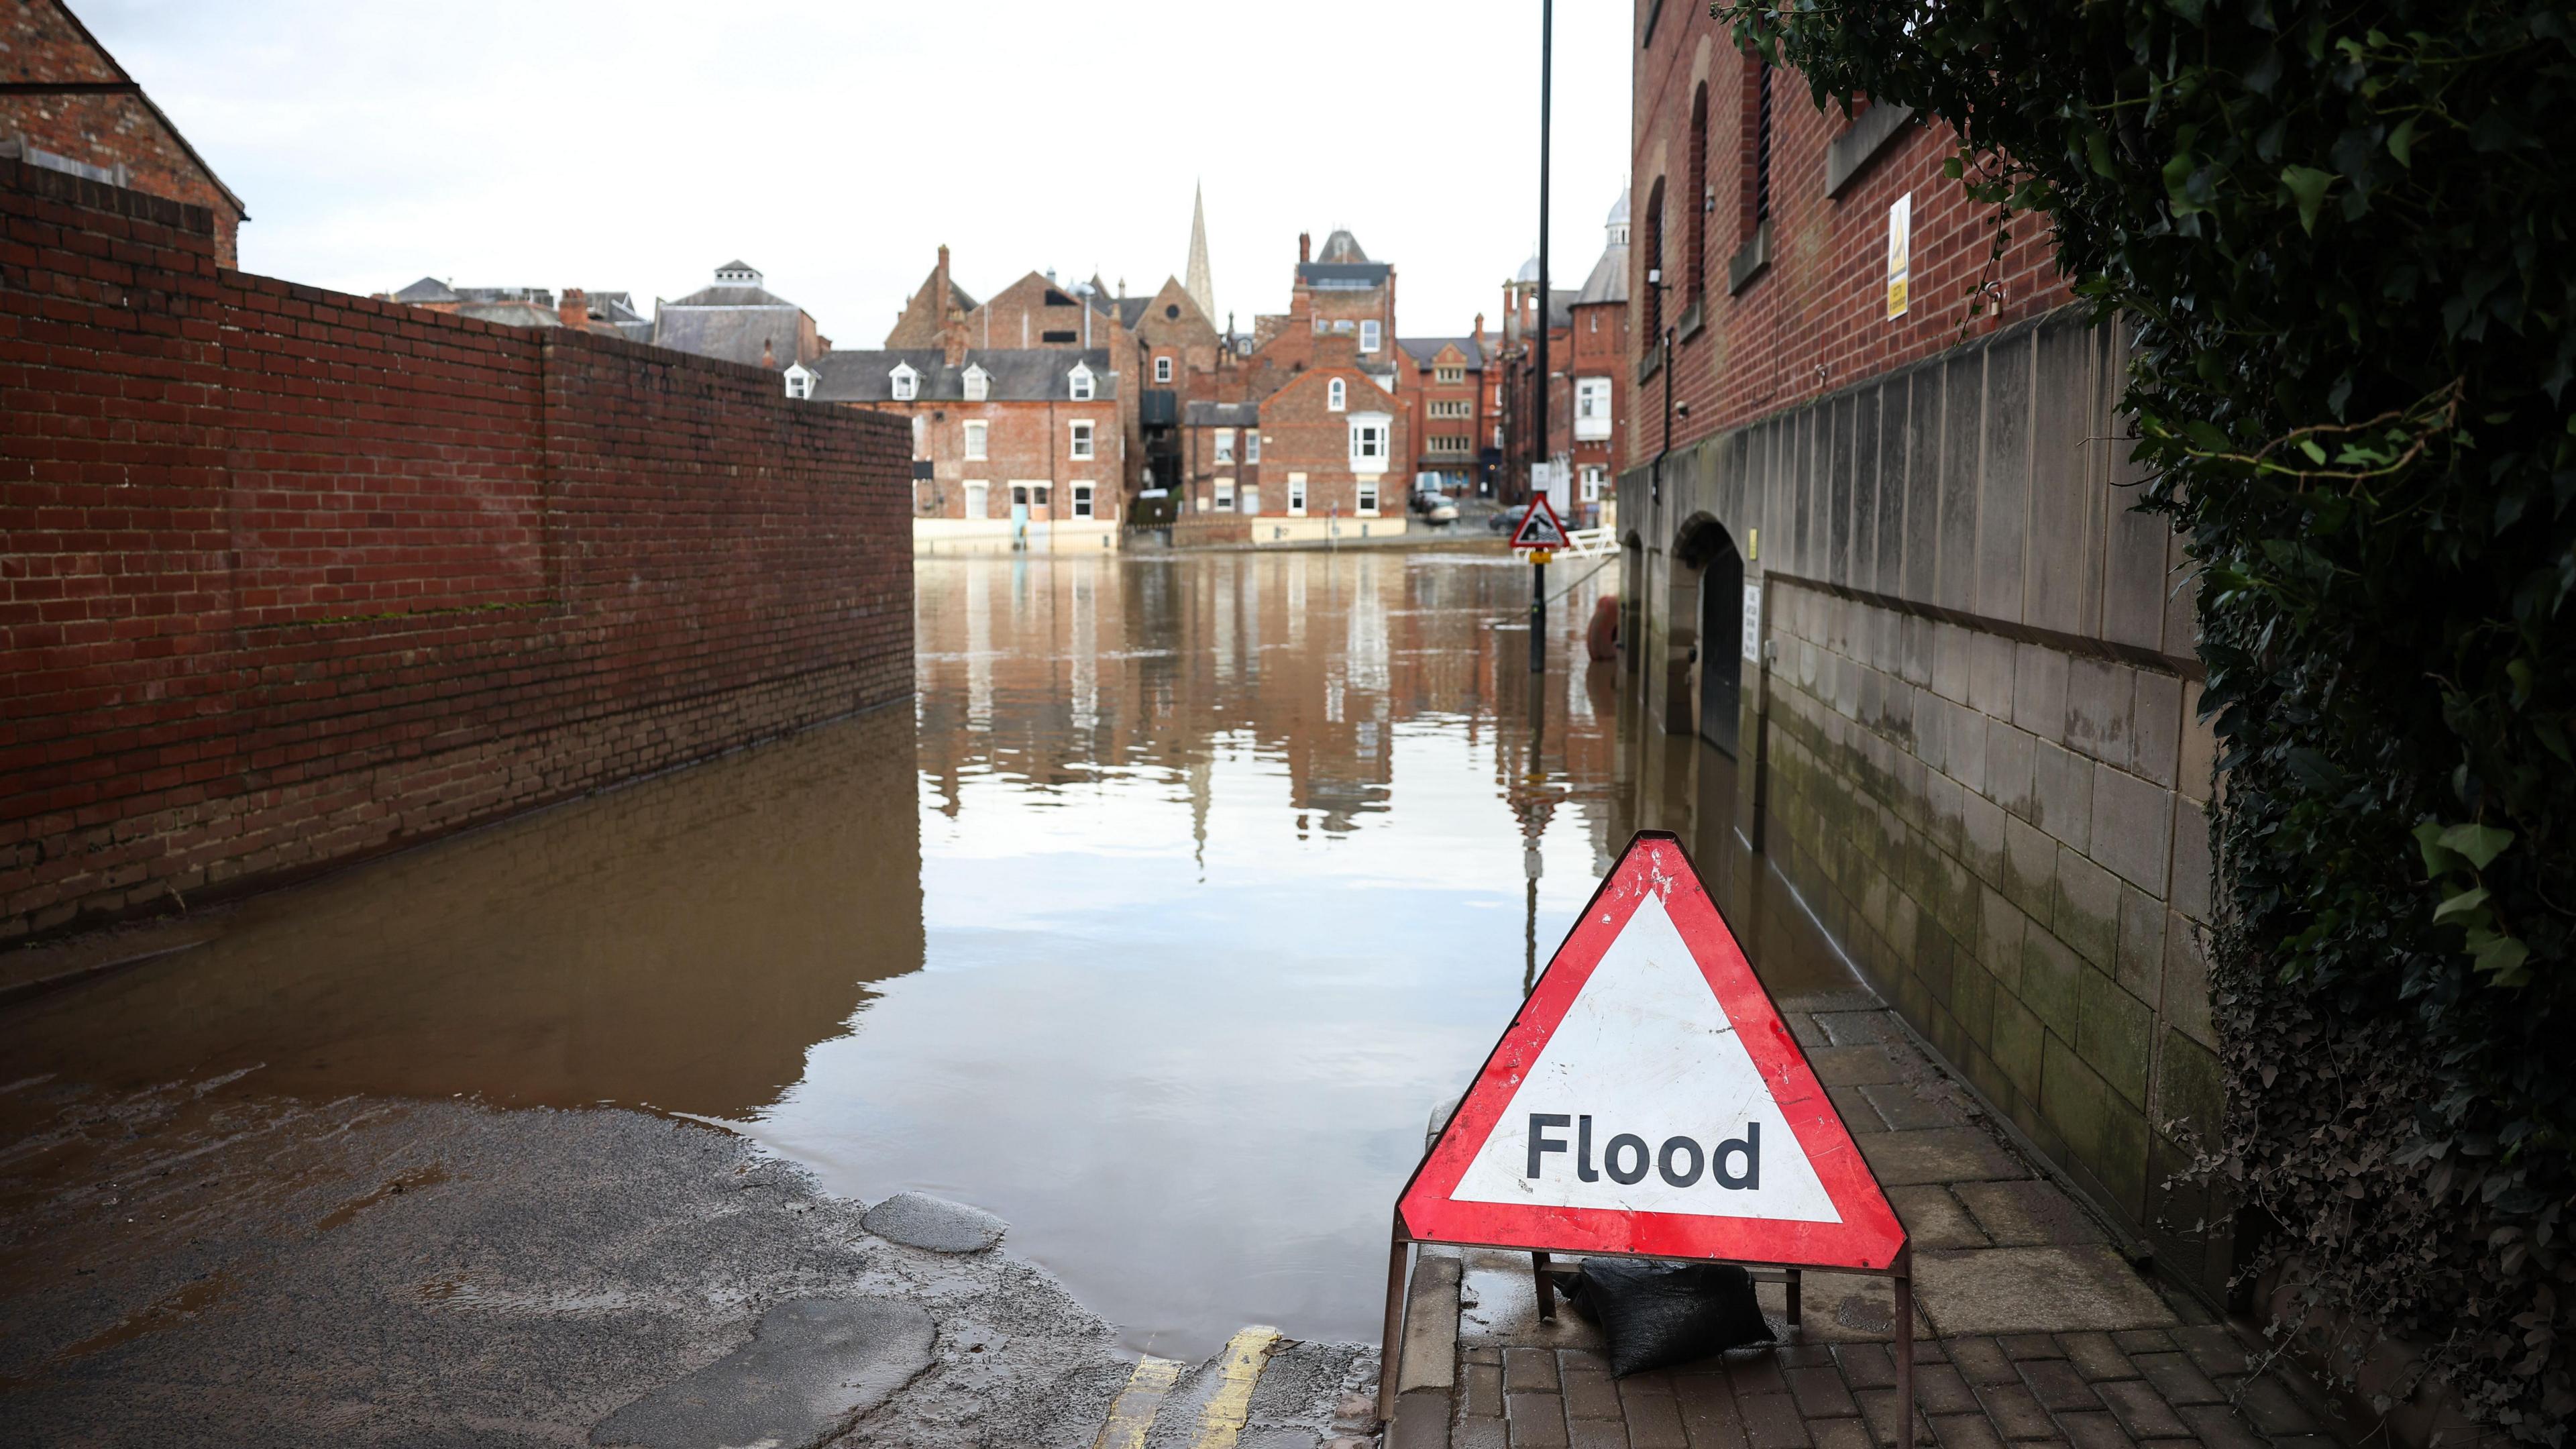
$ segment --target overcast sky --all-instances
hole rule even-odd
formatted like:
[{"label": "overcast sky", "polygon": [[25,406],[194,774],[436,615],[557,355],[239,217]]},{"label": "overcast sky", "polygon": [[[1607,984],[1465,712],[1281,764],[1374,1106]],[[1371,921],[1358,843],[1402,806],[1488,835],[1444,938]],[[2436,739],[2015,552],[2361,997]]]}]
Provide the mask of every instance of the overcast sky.
[{"label": "overcast sky", "polygon": [[[1410,336],[1465,332],[1478,310],[1499,321],[1499,289],[1535,246],[1539,0],[1385,0],[1358,6],[1152,0],[1066,7],[1019,0],[725,4],[687,0],[70,0],[249,207],[240,247],[245,269],[354,292],[387,291],[429,274],[467,285],[572,286],[676,298],[739,255],[846,347],[875,347],[945,241],[961,284],[980,297],[1046,266],[1147,292],[1185,269],[1193,180],[1204,181],[1217,307],[1238,319],[1286,307],[1298,231],[1349,226],[1372,257],[1399,266],[1399,329]],[[1623,0],[1564,0],[1556,6],[1553,271],[1558,286],[1577,286],[1596,258],[1628,161],[1631,14]]]}]

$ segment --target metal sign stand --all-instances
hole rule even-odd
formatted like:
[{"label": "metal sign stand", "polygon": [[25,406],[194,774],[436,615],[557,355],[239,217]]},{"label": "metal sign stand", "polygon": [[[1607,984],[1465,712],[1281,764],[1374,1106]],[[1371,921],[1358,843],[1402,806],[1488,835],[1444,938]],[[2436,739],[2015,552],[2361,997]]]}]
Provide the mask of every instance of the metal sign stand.
[{"label": "metal sign stand", "polygon": [[[1399,1211],[1392,1225],[1377,1412],[1380,1423],[1392,1422],[1404,1341],[1407,1273],[1411,1248],[1421,1246],[1504,1247],[1508,1245],[1440,1243],[1409,1238]],[[1889,1277],[1894,1297],[1894,1356],[1897,1401],[1909,1432],[1914,1421],[1914,1319],[1910,1243],[1900,1249],[1887,1269],[1876,1271],[1837,1268],[1831,1271]],[[1802,1340],[1802,1267],[1795,1265],[1745,1265],[1754,1281],[1785,1284],[1787,1336]],[[1547,1275],[1550,1254],[1541,1250],[1532,1254],[1540,1319],[1554,1321],[1554,1286]],[[1918,1443],[1910,1432],[1897,1442]],[[1632,1256],[1612,1253],[1587,1256]]]}]

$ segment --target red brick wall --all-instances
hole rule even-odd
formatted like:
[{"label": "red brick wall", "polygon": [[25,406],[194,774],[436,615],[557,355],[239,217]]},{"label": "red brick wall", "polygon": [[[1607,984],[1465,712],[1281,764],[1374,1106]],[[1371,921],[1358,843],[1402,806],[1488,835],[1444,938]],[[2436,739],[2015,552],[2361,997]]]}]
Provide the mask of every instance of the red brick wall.
[{"label": "red brick wall", "polygon": [[[1913,128],[1882,151],[1837,199],[1825,193],[1827,150],[1848,125],[1839,108],[1816,109],[1803,78],[1786,69],[1772,76],[1771,259],[1767,270],[1730,296],[1729,267],[1750,222],[1754,183],[1743,158],[1758,73],[1704,7],[1639,2],[1633,100],[1631,302],[1633,354],[1643,358],[1660,340],[1644,324],[1651,251],[1647,210],[1658,179],[1666,182],[1666,322],[1677,327],[1697,300],[1703,326],[1676,346],[1672,397],[1689,411],[1672,425],[1674,447],[1789,409],[2062,304],[2071,297],[2055,272],[2045,224],[2027,215],[2012,220],[2012,240],[1979,316],[1968,314],[1969,291],[1986,277],[1996,213],[1968,202],[1959,183],[1939,174],[1956,141],[1946,129]],[[1719,200],[1705,230],[1704,292],[1695,299],[1688,292],[1692,102],[1703,80],[1708,88],[1705,183]],[[1909,191],[1913,197],[1911,306],[1902,319],[1884,316],[1888,207]],[[1649,462],[1663,444],[1662,377],[1629,391],[1625,468]],[[1660,9],[1653,32],[1643,32],[1647,15]]]},{"label": "red brick wall", "polygon": [[7,707],[0,719],[0,938],[216,894],[400,845],[906,695],[912,682],[907,438],[900,421],[779,397],[774,374],[581,334],[507,329],[221,269],[205,210],[9,162],[0,166],[0,522],[0,629]]},{"label": "red brick wall", "polygon": [[[1378,477],[1378,516],[1402,516],[1409,488],[1412,439],[1407,435],[1403,408],[1350,361],[1352,342],[1340,338],[1340,361],[1329,356],[1263,401],[1259,411],[1263,436],[1261,510],[1264,516],[1285,516],[1289,508],[1289,474],[1302,473],[1306,480],[1305,517],[1357,517],[1358,479],[1351,469],[1349,423],[1352,413],[1387,414],[1391,450],[1388,469]],[[1337,412],[1329,407],[1329,383],[1336,377],[1346,382],[1345,407]]]},{"label": "red brick wall", "polygon": [[[1122,456],[1122,406],[1118,398],[1096,396],[1091,402],[1010,400],[963,402],[954,399],[839,404],[846,408],[902,418],[908,450],[913,417],[919,417],[935,476],[912,487],[915,517],[964,519],[966,480],[989,482],[987,519],[1008,519],[1012,481],[1045,481],[1052,486],[1052,509],[1032,509],[1033,520],[1071,520],[1074,483],[1093,484],[1095,517],[1110,522],[1122,516],[1127,462]],[[987,423],[985,459],[965,458],[965,423],[971,420]],[[1072,422],[1093,423],[1093,458],[1081,461],[1072,457]]]}]

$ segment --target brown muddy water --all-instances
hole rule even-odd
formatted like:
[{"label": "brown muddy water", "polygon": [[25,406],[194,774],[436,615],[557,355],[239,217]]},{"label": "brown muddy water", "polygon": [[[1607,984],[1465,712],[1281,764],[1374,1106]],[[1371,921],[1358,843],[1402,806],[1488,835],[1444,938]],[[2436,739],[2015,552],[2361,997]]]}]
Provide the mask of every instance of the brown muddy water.
[{"label": "brown muddy water", "polygon": [[1789,896],[1737,848],[1727,757],[1649,728],[1627,700],[1637,676],[1584,660],[1578,632],[1618,567],[1557,566],[1549,672],[1526,673],[1528,570],[1499,556],[1389,553],[922,561],[918,567],[916,707],[887,710],[66,956],[184,948],[0,1007],[0,1078],[128,1089],[222,1081],[221,1092],[321,1102],[357,1094],[649,1108],[724,1124],[862,1199],[911,1188],[978,1204],[1010,1221],[1010,1248],[1051,1268],[1137,1348],[1194,1357],[1249,1321],[1316,1338],[1374,1339],[1391,1202],[1421,1150],[1425,1114],[1461,1088],[1632,829],[1679,829],[1777,995],[1852,985]]}]

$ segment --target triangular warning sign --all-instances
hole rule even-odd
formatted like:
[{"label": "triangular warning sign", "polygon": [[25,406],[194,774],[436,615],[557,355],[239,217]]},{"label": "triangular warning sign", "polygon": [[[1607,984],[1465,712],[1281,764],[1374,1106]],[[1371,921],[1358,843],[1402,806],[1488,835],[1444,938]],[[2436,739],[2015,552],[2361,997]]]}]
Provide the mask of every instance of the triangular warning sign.
[{"label": "triangular warning sign", "polygon": [[1568,535],[1547,496],[1543,493],[1534,496],[1511,540],[1510,547],[1517,549],[1564,549],[1570,546]]},{"label": "triangular warning sign", "polygon": [[1640,831],[1589,903],[1400,1198],[1398,1213],[1415,1241],[1872,1270],[1889,1268],[1907,1237],[1808,1063],[1672,834]]}]

